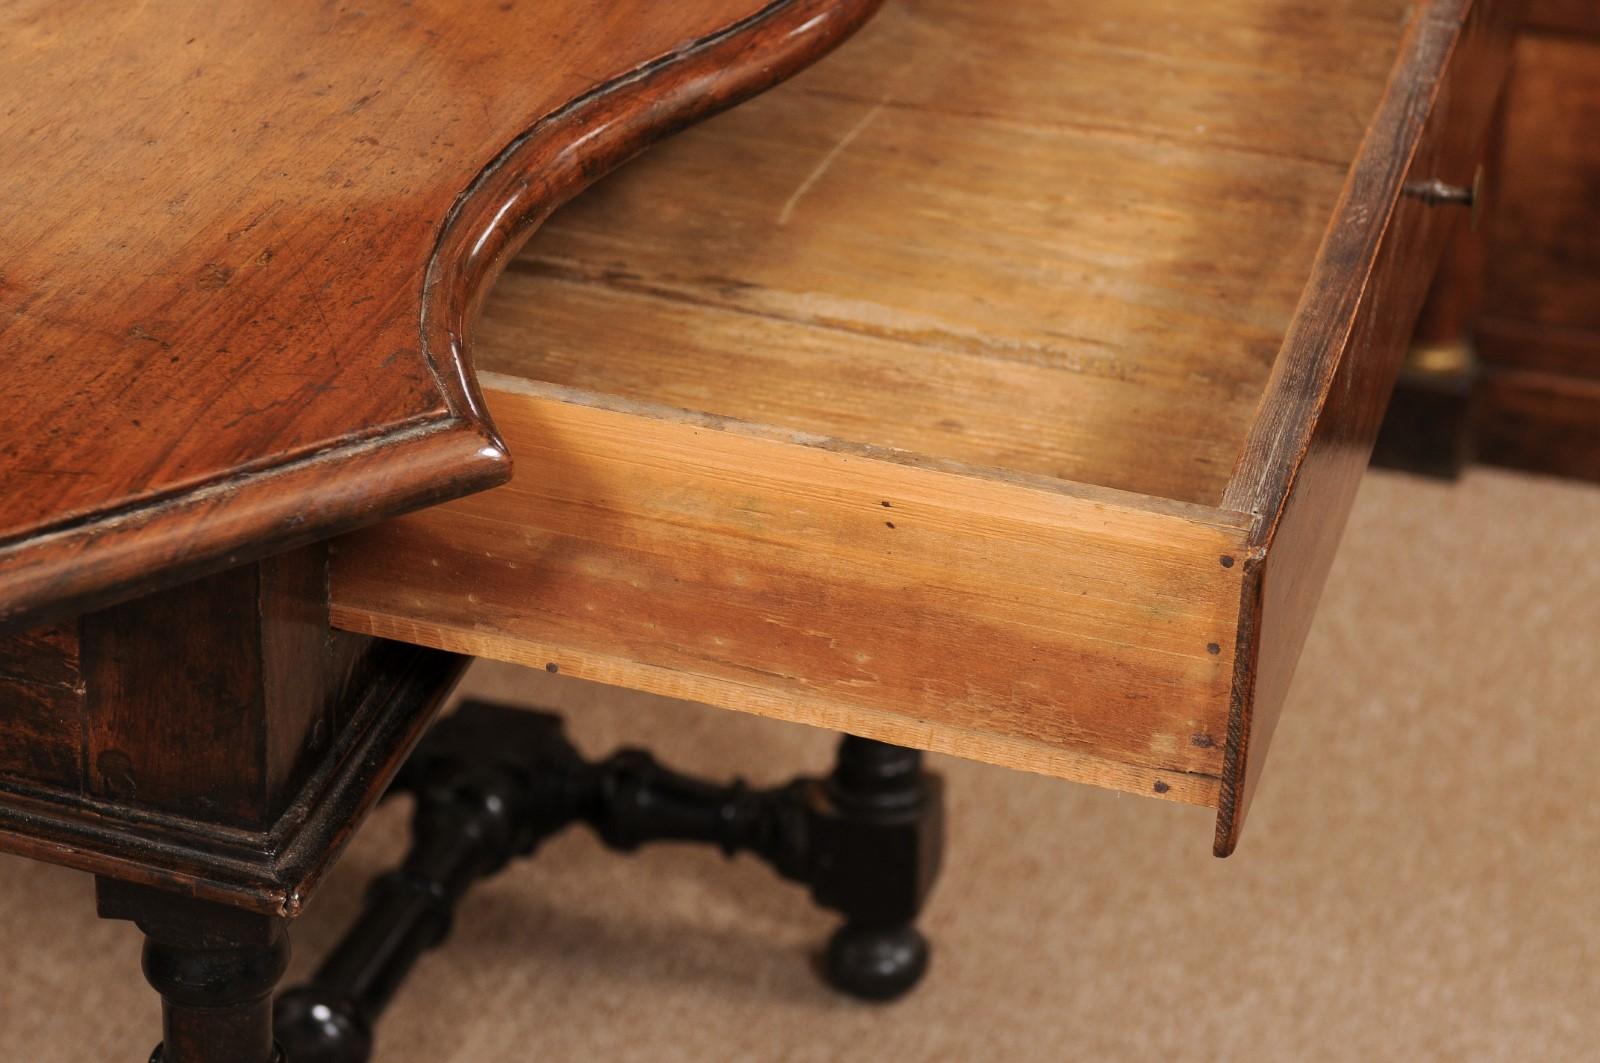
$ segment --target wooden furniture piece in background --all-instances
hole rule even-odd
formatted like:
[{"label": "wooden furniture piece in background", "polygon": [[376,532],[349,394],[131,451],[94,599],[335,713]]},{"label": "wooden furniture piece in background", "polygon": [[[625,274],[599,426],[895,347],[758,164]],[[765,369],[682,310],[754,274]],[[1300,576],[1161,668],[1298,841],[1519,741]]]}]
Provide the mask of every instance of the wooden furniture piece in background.
[{"label": "wooden furniture piece in background", "polygon": [[1600,8],[1591,3],[1531,2],[1515,50],[1502,110],[1486,162],[1485,197],[1478,229],[1457,239],[1429,307],[1412,365],[1402,377],[1381,449],[1386,464],[1453,476],[1471,461],[1600,482],[1600,194],[1600,23]]},{"label": "wooden furniture piece in background", "polygon": [[524,462],[510,485],[366,530],[336,544],[332,619],[347,630],[521,663],[1218,809],[1215,851],[1230,852],[1410,330],[1447,238],[1469,215],[1428,193],[1436,184],[1471,185],[1506,66],[1515,4],[1374,0],[1343,6],[1065,2],[1001,8],[971,0],[911,0],[890,7],[846,50],[789,85],[665,146],[553,218],[489,298],[476,359],[495,421]]},{"label": "wooden furniture piece in background", "polygon": [[1530,3],[1526,28],[1518,42],[1506,102],[1494,211],[1489,216],[1483,310],[1471,328],[1483,372],[1475,438],[1477,458],[1493,464],[1600,481],[1600,194],[1600,6],[1591,3],[1541,0]]},{"label": "wooden furniture piece in background", "polygon": [[40,0],[9,0],[0,6],[0,333],[6,352],[0,440],[0,848],[97,874],[102,914],[138,923],[147,935],[146,973],[165,1000],[165,1063],[265,1063],[273,1057],[270,993],[286,951],[285,922],[300,912],[352,830],[383,791],[467,661],[461,656],[334,632],[329,625],[326,539],[343,530],[507,478],[503,444],[485,419],[462,351],[479,299],[516,243],[554,206],[653,139],[761,90],[827,51],[872,12],[873,0],[697,0],[691,3],[412,4],[395,10],[311,3],[150,3],[126,10]]}]

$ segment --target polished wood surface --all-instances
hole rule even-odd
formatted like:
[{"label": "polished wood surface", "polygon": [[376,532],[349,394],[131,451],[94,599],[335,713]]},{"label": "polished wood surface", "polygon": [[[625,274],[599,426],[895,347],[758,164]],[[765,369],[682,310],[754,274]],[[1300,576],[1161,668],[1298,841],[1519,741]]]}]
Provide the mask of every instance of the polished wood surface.
[{"label": "polished wood surface", "polygon": [[282,916],[297,914],[359,819],[374,803],[468,662],[463,657],[330,631],[326,543],[231,569],[55,626],[0,639],[0,849]]},{"label": "polished wood surface", "polygon": [[1230,851],[1407,336],[1457,210],[1404,194],[1407,183],[1471,183],[1503,76],[1515,4],[1464,0],[1314,7],[1264,0],[1198,5],[1039,4],[1015,9],[952,1],[898,4],[816,71],[633,165],[550,223],[490,297],[479,360],[491,405],[514,451],[540,454],[538,470],[504,488],[362,532],[335,547],[334,622],[349,629],[492,656],[1218,808],[1217,852]]},{"label": "polished wood surface", "polygon": [[507,478],[504,448],[481,413],[465,360],[477,298],[517,242],[552,207],[651,140],[767,86],[830,47],[871,11],[874,0],[701,0],[695,3],[514,2],[479,6],[430,2],[378,8],[322,3],[153,3],[115,9],[83,1],[17,0],[0,11],[0,340],[8,354],[0,385],[0,624],[15,625],[117,600]]},{"label": "polished wood surface", "polygon": [[1600,5],[1595,4],[1593,0],[1527,0],[1524,25],[1530,30],[1582,34],[1590,36],[1600,36]]},{"label": "polished wood surface", "polygon": [[68,776],[79,762],[83,743],[82,708],[86,691],[81,668],[79,636],[76,623],[0,636],[0,704],[6,709],[0,716],[0,777],[27,783],[48,782]]}]

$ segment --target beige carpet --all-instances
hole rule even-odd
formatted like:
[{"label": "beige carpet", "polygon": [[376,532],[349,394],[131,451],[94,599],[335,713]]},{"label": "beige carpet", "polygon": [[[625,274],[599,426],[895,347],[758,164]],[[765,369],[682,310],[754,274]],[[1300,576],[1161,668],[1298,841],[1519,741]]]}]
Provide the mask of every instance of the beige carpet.
[{"label": "beige carpet", "polygon": [[[659,849],[634,859],[613,858],[582,833],[565,837],[477,893],[448,948],[424,961],[382,1025],[379,1059],[391,1063],[604,1060],[1575,1060],[1600,1058],[1600,777],[1600,490],[1477,472],[1453,489],[1392,476],[1369,476],[1324,602],[1239,853],[1225,862],[1209,857],[1212,820],[1207,813],[945,759],[953,818],[946,875],[924,920],[937,948],[930,979],[910,1000],[883,1008],[836,999],[810,975],[807,956],[833,922],[759,865],[695,849]],[[6,858],[0,873],[0,1061],[138,1061],[156,1038],[155,1010],[137,975],[138,935],[128,926],[96,923],[86,876]],[[540,673],[479,666],[471,690],[565,707],[590,752],[637,740],[687,768],[771,780],[826,766],[832,738],[807,729],[579,685]],[[300,975],[350,914],[365,880],[400,851],[405,809],[393,807],[371,821],[296,932]]]}]

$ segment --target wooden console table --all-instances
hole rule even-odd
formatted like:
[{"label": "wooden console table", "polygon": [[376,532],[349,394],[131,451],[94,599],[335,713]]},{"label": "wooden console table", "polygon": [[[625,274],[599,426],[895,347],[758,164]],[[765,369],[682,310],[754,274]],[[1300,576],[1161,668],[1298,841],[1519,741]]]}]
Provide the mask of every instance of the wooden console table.
[{"label": "wooden console table", "polygon": [[0,14],[0,336],[8,352],[0,446],[0,848],[95,873],[102,912],[146,931],[146,973],[166,999],[165,1063],[272,1060],[271,994],[287,955],[287,925],[402,765],[470,656],[487,656],[1217,809],[1216,853],[1233,851],[1301,645],[1421,306],[1485,160],[1517,15],[1512,0],[1351,0],[1347,4],[897,0],[827,63],[628,167],[533,233],[560,205],[654,140],[776,85],[868,22],[876,0],[505,3],[488,8],[154,3],[130,12],[11,0]]}]

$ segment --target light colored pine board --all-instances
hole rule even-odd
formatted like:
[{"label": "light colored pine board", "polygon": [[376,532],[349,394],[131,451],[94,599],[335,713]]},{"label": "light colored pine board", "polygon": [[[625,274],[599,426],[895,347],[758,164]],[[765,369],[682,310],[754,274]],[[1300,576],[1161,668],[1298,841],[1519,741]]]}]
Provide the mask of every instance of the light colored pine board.
[{"label": "light colored pine board", "polygon": [[1364,127],[1376,108],[1409,5],[1397,0],[1304,4],[1273,0],[1190,3],[1095,0],[1006,6],[967,0],[908,0],[890,5],[845,48],[792,82],[651,152],[552,217],[490,297],[479,333],[479,368],[961,461],[1202,503],[1219,502]]},{"label": "light colored pine board", "polygon": [[490,392],[491,410],[521,463],[510,486],[405,517],[340,540],[333,570],[334,623],[347,629],[512,661],[727,707],[842,729],[1206,806],[1216,803],[1242,567],[1235,562],[1246,527],[1236,516],[1205,520],[883,460],[670,418],[602,409],[535,393]]}]

